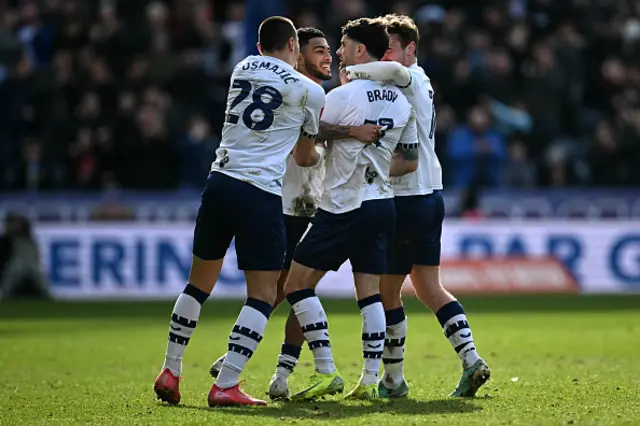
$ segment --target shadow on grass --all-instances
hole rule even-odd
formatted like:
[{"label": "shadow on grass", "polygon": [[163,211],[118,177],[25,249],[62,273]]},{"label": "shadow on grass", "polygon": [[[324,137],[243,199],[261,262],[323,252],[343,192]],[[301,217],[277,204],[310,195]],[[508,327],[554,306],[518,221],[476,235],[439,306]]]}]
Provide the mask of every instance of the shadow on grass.
[{"label": "shadow on grass", "polygon": [[484,408],[475,404],[473,399],[453,399],[447,399],[423,401],[409,399],[395,400],[382,400],[377,402],[345,403],[338,401],[327,401],[292,403],[276,403],[263,407],[224,407],[210,408],[203,406],[187,405],[165,406],[172,409],[195,410],[204,410],[243,416],[250,416],[261,417],[265,416],[277,418],[281,420],[306,419],[319,419],[336,420],[357,417],[369,414],[414,415],[435,415],[468,413],[480,411]]}]

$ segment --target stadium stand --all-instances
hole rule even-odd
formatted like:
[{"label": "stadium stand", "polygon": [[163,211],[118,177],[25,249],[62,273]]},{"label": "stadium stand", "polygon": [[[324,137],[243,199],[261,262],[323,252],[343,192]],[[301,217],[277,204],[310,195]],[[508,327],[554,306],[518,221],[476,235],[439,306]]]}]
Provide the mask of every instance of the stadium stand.
[{"label": "stadium stand", "polygon": [[[0,213],[18,208],[38,220],[84,220],[92,218],[192,219],[199,191],[219,142],[229,77],[235,63],[254,49],[255,21],[261,18],[260,2],[208,1],[52,0],[54,1],[0,1]],[[268,6],[292,17],[298,26],[315,25],[323,29],[336,49],[340,25],[350,18],[391,12],[408,13],[421,26],[420,62],[435,83],[437,107],[437,147],[444,171],[449,211],[456,212],[468,187],[480,188],[479,208],[489,217],[627,218],[640,216],[640,170],[640,4],[636,1],[583,1],[517,0],[485,2],[328,0],[268,1]],[[337,77],[325,85],[328,91],[337,84]]]}]

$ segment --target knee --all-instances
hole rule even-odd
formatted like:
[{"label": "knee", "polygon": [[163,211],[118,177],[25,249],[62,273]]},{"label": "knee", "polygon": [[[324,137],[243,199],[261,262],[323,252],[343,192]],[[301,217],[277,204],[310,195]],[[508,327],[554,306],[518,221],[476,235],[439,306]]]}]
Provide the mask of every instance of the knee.
[{"label": "knee", "polygon": [[252,291],[250,295],[247,296],[261,300],[273,306],[277,299],[277,290],[272,288],[265,287],[260,289],[256,291]]},{"label": "knee", "polygon": [[265,285],[263,282],[263,285],[258,285],[255,283],[253,283],[247,287],[247,297],[257,299],[265,302],[273,306],[276,300],[277,296],[277,289],[275,285]]},{"label": "knee", "polygon": [[291,268],[284,284],[283,293],[284,297],[288,296],[291,293],[309,288],[316,288],[312,281],[314,270],[305,267],[294,262]]}]

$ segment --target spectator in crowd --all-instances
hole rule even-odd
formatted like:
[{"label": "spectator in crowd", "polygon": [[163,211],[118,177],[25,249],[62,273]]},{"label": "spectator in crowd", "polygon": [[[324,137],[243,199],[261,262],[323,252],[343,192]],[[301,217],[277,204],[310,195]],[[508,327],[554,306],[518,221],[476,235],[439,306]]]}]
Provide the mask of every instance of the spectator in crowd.
[{"label": "spectator in crowd", "polygon": [[[636,0],[499,0],[490,2],[404,0],[392,2],[377,0],[288,0],[103,0],[92,2],[78,0],[28,1],[0,1],[0,190],[122,189],[170,189],[201,186],[221,134],[230,72],[243,55],[255,53],[256,27],[265,14],[286,14],[298,24],[322,27],[334,49],[339,43],[339,28],[347,19],[393,12],[407,13],[415,19],[422,34],[417,58],[432,80],[436,94],[436,148],[445,169],[445,187],[465,187],[471,183],[491,187],[598,186],[631,187],[640,185],[640,32],[640,3]],[[337,69],[332,80],[325,83],[327,91],[339,84]]]},{"label": "spectator in crowd", "polygon": [[506,148],[503,136],[498,133],[493,126],[488,111],[483,106],[474,106],[469,113],[468,124],[459,126],[452,131],[447,142],[447,158],[449,166],[450,186],[457,188],[465,187],[475,184],[491,187],[498,186],[501,181],[502,169],[504,165],[506,156]]},{"label": "spectator in crowd", "polygon": [[472,185],[462,190],[460,199],[460,203],[456,216],[466,220],[473,221],[482,220],[484,217],[480,207],[480,193],[478,185]]},{"label": "spectator in crowd", "polygon": [[4,234],[0,235],[0,300],[17,295],[25,295],[49,298],[49,286],[41,267],[38,247],[32,235],[30,222],[24,217],[13,213],[8,213],[5,218],[4,225]]}]

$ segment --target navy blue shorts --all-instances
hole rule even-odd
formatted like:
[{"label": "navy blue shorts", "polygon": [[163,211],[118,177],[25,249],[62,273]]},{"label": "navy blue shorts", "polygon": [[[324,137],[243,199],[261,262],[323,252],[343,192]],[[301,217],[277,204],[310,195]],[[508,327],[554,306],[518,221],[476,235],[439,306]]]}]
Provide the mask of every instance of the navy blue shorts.
[{"label": "navy blue shorts", "polygon": [[296,262],[313,269],[323,271],[338,270],[345,261],[349,260],[354,272],[378,275],[386,274],[387,266],[388,246],[392,239],[395,226],[395,207],[393,199],[364,201],[359,209],[340,214],[335,214],[319,209],[312,221],[312,225],[295,250],[294,258]]},{"label": "navy blue shorts", "polygon": [[284,217],[284,221],[286,233],[286,251],[283,269],[290,269],[291,264],[296,247],[311,222],[312,218],[310,217],[301,217],[286,215],[285,213]]},{"label": "navy blue shorts", "polygon": [[193,253],[196,257],[206,260],[223,259],[234,236],[239,269],[264,271],[281,270],[283,266],[286,244],[281,197],[262,190],[253,185],[218,172],[212,172],[207,179],[201,198],[201,203],[197,216],[194,234]]},{"label": "navy blue shorts", "polygon": [[445,213],[444,201],[439,190],[431,194],[415,196],[399,196],[394,198],[397,215],[395,242],[391,246],[389,252],[389,274],[405,275],[410,273],[413,265],[440,266],[442,225]]}]

